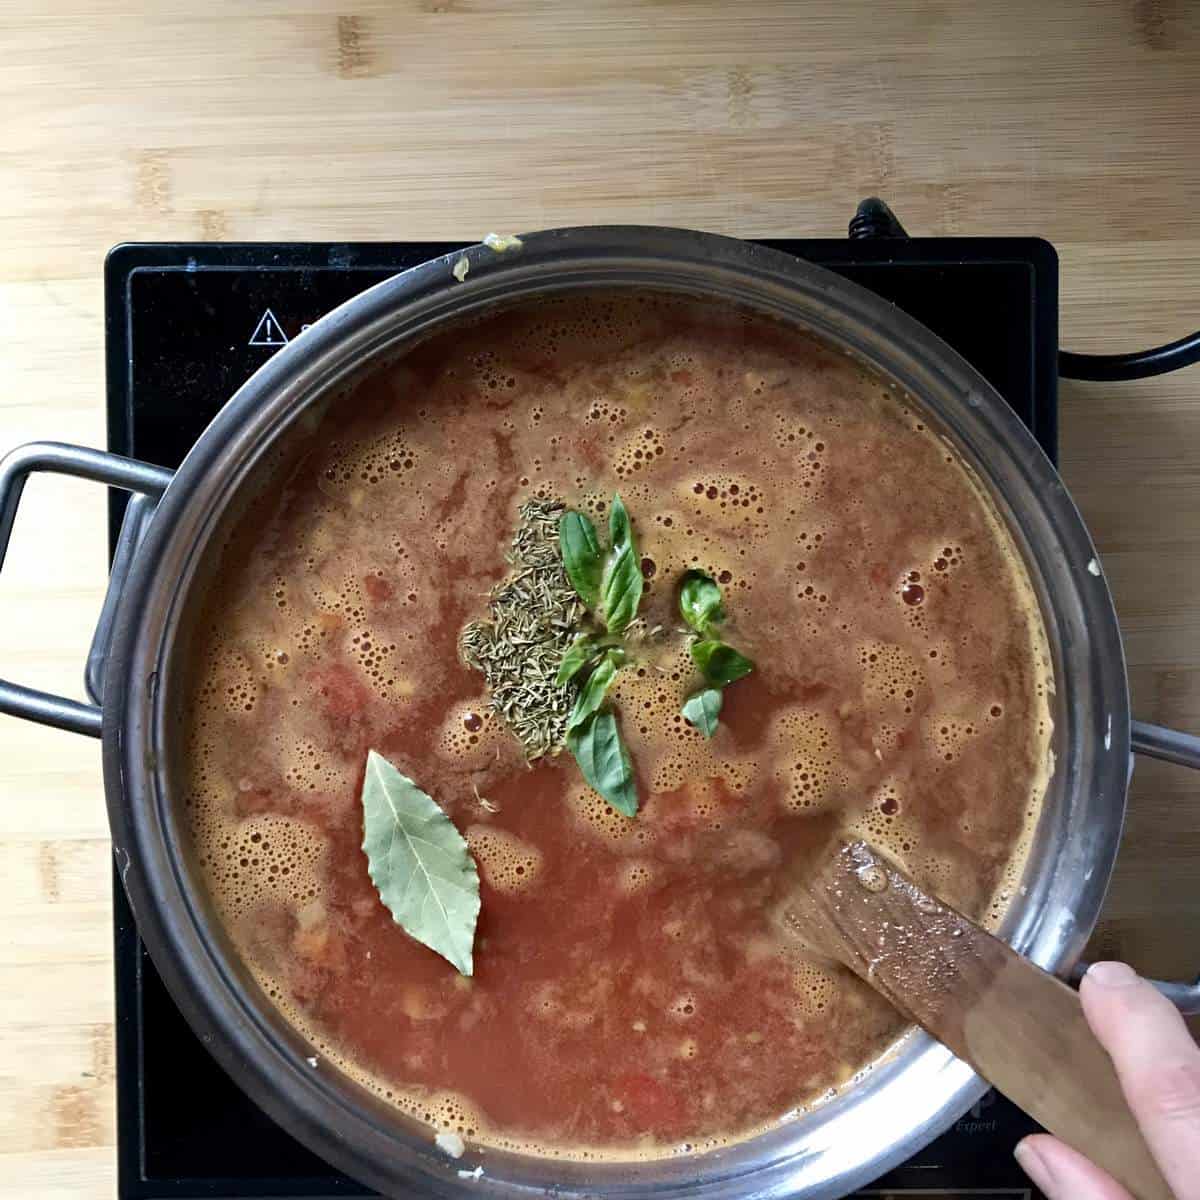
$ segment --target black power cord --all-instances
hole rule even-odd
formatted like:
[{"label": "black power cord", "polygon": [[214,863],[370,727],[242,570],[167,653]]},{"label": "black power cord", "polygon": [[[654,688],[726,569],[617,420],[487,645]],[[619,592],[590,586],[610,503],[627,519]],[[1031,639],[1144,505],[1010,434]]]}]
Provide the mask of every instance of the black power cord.
[{"label": "black power cord", "polygon": [[1061,377],[1079,380],[1120,381],[1145,378],[1166,373],[1200,362],[1200,330],[1189,336],[1148,350],[1123,354],[1091,355],[1060,351],[1058,357],[1058,372]]},{"label": "black power cord", "polygon": [[[1058,374],[1063,378],[1098,381],[1121,381],[1145,378],[1166,373],[1200,362],[1200,330],[1189,336],[1151,349],[1123,354],[1091,355],[1060,351],[1058,357]],[[877,197],[870,197],[860,202],[847,232],[852,240],[884,238],[905,239],[909,236],[886,202]]]}]

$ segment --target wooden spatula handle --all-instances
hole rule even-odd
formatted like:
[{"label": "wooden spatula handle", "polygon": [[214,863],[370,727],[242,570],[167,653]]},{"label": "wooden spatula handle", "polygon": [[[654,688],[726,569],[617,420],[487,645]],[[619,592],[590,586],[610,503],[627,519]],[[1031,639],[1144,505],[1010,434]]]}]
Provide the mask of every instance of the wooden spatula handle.
[{"label": "wooden spatula handle", "polygon": [[900,869],[862,841],[845,845],[788,908],[787,923],[817,950],[845,963],[1045,1127],[1108,1171],[1140,1200],[1171,1200],[1171,1193],[1158,1169],[1125,1102],[1110,1059],[1087,1025],[1077,994],[950,907],[923,891]]}]

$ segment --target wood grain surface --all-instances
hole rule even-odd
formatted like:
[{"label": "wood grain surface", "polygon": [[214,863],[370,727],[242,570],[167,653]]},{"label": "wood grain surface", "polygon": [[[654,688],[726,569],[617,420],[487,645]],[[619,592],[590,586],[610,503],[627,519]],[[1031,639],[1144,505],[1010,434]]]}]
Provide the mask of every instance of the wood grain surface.
[{"label": "wood grain surface", "polygon": [[[209,0],[0,2],[0,449],[44,436],[101,446],[104,435],[102,256],[112,243],[141,239],[357,239],[452,238],[562,224],[610,221],[682,224],[738,235],[839,236],[860,196],[884,194],[914,234],[1042,234],[1062,256],[1062,343],[1081,351],[1144,347],[1200,326],[1200,7],[1180,0],[1097,3],[851,3],[474,0]],[[0,1197],[91,1199],[115,1194],[108,850],[96,743],[3,719],[0,739]],[[1200,367],[1176,376],[1134,384],[1062,386],[1062,470],[1096,536],[1121,611],[1138,715],[1200,730]],[[31,484],[0,586],[0,675],[75,694],[106,571],[103,498],[88,484],[41,478]],[[1139,764],[1120,863],[1094,949],[1164,975],[1200,968],[1200,780],[1180,768]]]}]

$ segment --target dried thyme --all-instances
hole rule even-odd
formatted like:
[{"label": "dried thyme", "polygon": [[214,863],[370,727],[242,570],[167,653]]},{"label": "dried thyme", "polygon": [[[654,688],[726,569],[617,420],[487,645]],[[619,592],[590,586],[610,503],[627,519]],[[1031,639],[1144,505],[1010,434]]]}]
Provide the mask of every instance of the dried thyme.
[{"label": "dried thyme", "polygon": [[490,620],[471,623],[461,634],[460,647],[465,662],[484,674],[492,709],[509,727],[524,747],[528,759],[533,760],[560,749],[578,689],[574,684],[558,685],[556,678],[562,658],[579,631],[584,609],[568,579],[559,550],[559,521],[566,510],[562,503],[534,498],[520,508],[518,527],[507,558],[512,571],[489,597]]}]

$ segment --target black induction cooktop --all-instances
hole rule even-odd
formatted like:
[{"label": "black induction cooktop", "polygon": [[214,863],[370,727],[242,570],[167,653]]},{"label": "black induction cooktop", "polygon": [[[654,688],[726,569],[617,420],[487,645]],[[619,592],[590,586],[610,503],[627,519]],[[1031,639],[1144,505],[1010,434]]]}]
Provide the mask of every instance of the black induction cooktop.
[{"label": "black induction cooktop", "polygon": [[[105,263],[109,448],[165,467],[175,467],[222,404],[255,369],[326,312],[367,287],[422,261],[460,248],[457,243],[300,244],[169,244],[118,245]],[[167,993],[139,939],[123,891],[114,879],[119,1196],[122,1200],[172,1198],[336,1197],[372,1195],[300,1146],[248,1100],[192,1034]],[[1053,247],[1038,239],[868,237],[836,240],[766,240],[764,244],[830,268],[879,294],[927,325],[974,364],[1008,401],[1053,460],[1057,450],[1057,377],[1058,263]],[[947,1134],[862,1194],[878,1197],[987,1197],[997,1200],[1036,1197],[1010,1155],[1014,1144],[1035,1125],[1007,1101],[991,1092]],[[126,497],[112,493],[110,517],[114,539]]]}]

